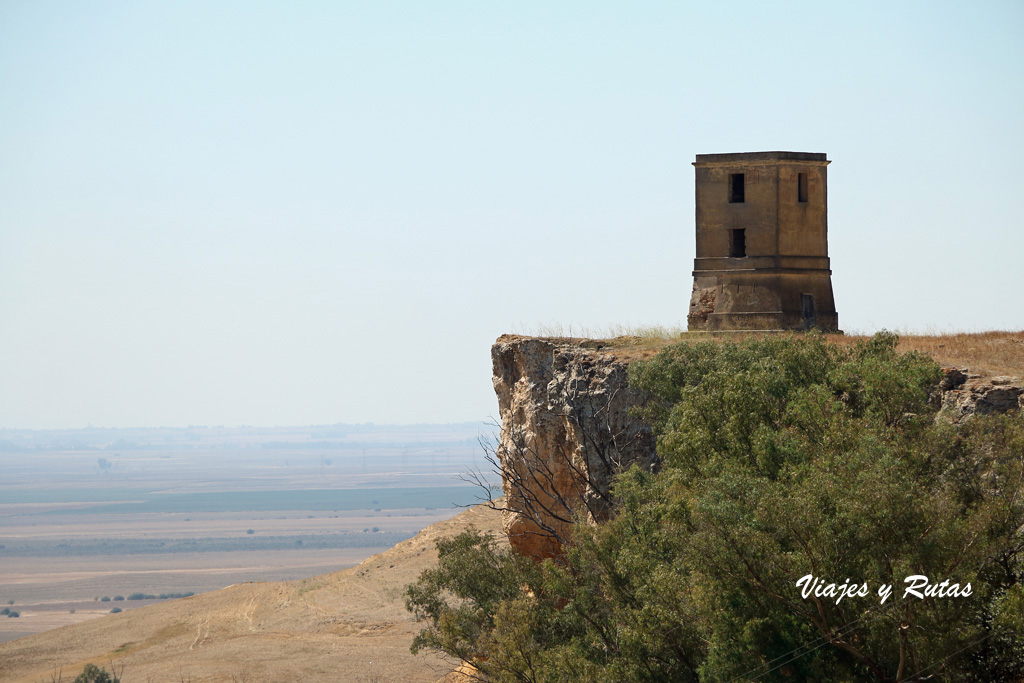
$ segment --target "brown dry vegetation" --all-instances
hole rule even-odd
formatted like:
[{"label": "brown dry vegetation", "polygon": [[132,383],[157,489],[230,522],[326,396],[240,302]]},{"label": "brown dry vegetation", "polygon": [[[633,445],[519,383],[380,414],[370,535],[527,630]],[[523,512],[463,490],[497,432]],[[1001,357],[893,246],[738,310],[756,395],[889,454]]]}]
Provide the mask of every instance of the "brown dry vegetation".
[{"label": "brown dry vegetation", "polygon": [[403,589],[436,561],[435,540],[457,534],[471,524],[500,536],[500,516],[479,506],[435,525],[350,569],[301,581],[269,583],[247,583],[185,599],[161,603],[0,644],[0,682],[36,683],[49,680],[55,671],[62,670],[64,680],[72,680],[87,663],[124,665],[124,681],[190,681],[197,683],[246,680],[252,683],[275,681],[437,681],[455,665],[433,654],[410,655],[409,646],[419,626],[404,609]]},{"label": "brown dry vegetation", "polygon": [[965,367],[980,375],[1005,375],[1024,377],[1024,331],[993,331],[980,333],[958,333],[939,335],[900,335],[900,351],[917,350],[927,354],[944,366]]},{"label": "brown dry vegetation", "polygon": [[[967,368],[973,373],[986,376],[1001,375],[1024,377],[1024,330],[1018,331],[995,331],[975,333],[956,333],[925,335],[909,333],[900,334],[899,350],[904,351],[916,350],[931,356],[941,365]],[[750,334],[734,333],[688,333],[668,330],[663,334],[624,335],[606,339],[590,339],[563,337],[543,337],[548,340],[557,343],[573,342],[585,347],[606,351],[626,360],[649,358],[666,345],[682,341],[722,341],[748,338]],[[870,335],[825,335],[829,341],[842,345],[851,345],[859,340],[869,339]],[[520,335],[506,335],[510,339]]]}]

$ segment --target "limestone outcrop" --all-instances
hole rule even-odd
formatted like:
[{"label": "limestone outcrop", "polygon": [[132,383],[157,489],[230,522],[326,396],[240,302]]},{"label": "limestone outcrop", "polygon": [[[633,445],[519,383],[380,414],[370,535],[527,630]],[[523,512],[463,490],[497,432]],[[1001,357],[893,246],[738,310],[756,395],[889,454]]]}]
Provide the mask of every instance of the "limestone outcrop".
[{"label": "limestone outcrop", "polygon": [[504,335],[492,346],[493,382],[499,405],[501,429],[496,455],[501,470],[505,500],[503,525],[512,546],[522,553],[537,558],[557,556],[576,516],[591,522],[604,521],[610,514],[609,488],[614,474],[636,463],[645,468],[657,467],[654,438],[648,425],[627,411],[643,399],[628,386],[627,363],[598,342],[586,340],[547,339]]},{"label": "limestone outcrop", "polygon": [[1024,380],[1008,376],[984,377],[971,373],[967,368],[944,368],[939,387],[941,394],[941,404],[940,417],[958,424],[976,415],[1007,412],[1015,409],[1024,410]]}]

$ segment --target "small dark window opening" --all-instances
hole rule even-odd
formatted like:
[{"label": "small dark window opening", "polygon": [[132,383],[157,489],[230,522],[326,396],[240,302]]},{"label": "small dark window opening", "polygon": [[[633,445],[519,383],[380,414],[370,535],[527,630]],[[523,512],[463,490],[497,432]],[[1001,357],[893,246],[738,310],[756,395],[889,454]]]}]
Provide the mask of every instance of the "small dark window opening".
[{"label": "small dark window opening", "polygon": [[802,203],[808,202],[808,178],[806,173],[798,173],[798,201]]},{"label": "small dark window opening", "polygon": [[730,188],[729,203],[744,203],[745,199],[745,176],[743,173],[729,174],[729,184]]},{"label": "small dark window opening", "polygon": [[745,229],[732,229],[730,232],[730,250],[729,257],[740,258],[746,257],[745,234]]},{"label": "small dark window opening", "polygon": [[804,328],[809,329],[816,327],[816,310],[814,298],[813,294],[801,293],[801,305]]}]

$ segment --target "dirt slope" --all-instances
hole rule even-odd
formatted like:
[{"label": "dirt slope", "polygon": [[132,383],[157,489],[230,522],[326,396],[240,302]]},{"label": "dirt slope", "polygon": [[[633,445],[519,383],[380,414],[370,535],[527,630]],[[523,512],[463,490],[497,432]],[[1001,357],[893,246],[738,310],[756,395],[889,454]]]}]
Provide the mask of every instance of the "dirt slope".
[{"label": "dirt slope", "polygon": [[347,570],[297,582],[241,584],[190,598],[162,603],[0,644],[0,682],[50,682],[55,671],[62,670],[64,682],[73,680],[87,662],[108,666],[109,660],[124,668],[123,683],[175,681],[323,682],[435,681],[451,671],[456,664],[428,654],[410,655],[409,644],[419,627],[404,608],[402,590],[436,560],[435,539],[456,534],[471,524],[500,536],[500,515],[478,506],[430,527],[414,537]]}]

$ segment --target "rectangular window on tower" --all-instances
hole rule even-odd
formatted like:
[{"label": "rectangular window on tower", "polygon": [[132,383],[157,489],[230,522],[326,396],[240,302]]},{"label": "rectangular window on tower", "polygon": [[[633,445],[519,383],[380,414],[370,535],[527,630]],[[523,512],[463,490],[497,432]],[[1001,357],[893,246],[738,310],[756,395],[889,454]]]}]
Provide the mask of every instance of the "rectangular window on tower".
[{"label": "rectangular window on tower", "polygon": [[730,232],[730,251],[729,256],[735,258],[742,258],[746,257],[745,235],[745,229],[732,229]]},{"label": "rectangular window on tower", "polygon": [[804,203],[808,202],[808,177],[806,173],[798,173],[798,202]]},{"label": "rectangular window on tower", "polygon": [[745,203],[745,176],[743,173],[729,174],[729,203]]}]

